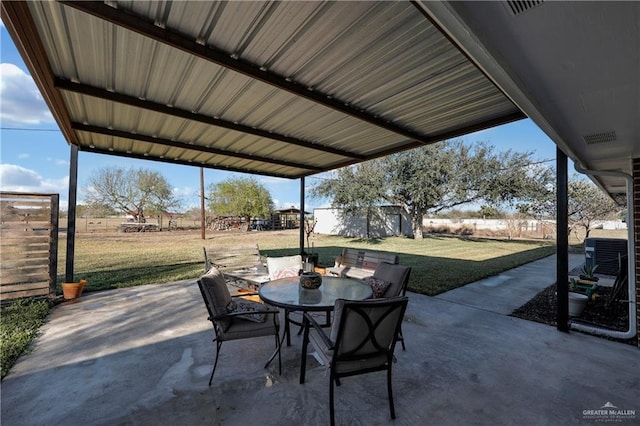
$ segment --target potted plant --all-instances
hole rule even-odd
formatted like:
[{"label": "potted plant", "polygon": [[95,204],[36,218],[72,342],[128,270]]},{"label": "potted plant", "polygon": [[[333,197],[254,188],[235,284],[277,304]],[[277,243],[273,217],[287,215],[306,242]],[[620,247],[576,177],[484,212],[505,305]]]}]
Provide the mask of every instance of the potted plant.
[{"label": "potted plant", "polygon": [[314,267],[318,266],[319,253],[314,253],[313,243],[310,244],[310,238],[311,234],[313,234],[317,221],[313,220],[306,220],[305,225],[304,231],[306,235],[307,248],[311,251],[308,253],[303,251],[304,260],[307,262],[312,263]]},{"label": "potted plant", "polygon": [[596,265],[589,265],[585,263],[582,268],[582,272],[579,276],[580,280],[591,282],[598,282],[599,278],[595,276],[595,271],[596,271],[598,267],[597,263]]},{"label": "potted plant", "polygon": [[86,279],[82,279],[78,282],[74,282],[70,283],[64,282],[62,284],[63,295],[66,300],[74,299],[80,297],[81,294],[86,284]]},{"label": "potted plant", "polygon": [[581,316],[591,296],[588,296],[579,290],[577,282],[573,277],[569,283],[569,291],[568,295],[569,307],[569,316],[573,317],[577,317]]},{"label": "potted plant", "polygon": [[582,274],[579,275],[579,279],[573,281],[573,287],[575,292],[583,293],[590,299],[594,297],[595,293],[598,288],[598,284],[599,278],[594,275],[598,265],[593,265],[593,266],[585,264],[582,269]]}]

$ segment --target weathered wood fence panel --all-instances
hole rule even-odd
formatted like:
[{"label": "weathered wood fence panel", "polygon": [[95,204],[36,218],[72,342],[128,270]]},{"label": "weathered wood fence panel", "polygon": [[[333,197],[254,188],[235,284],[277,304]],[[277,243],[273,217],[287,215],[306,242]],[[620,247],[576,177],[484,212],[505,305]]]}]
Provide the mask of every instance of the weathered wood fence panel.
[{"label": "weathered wood fence panel", "polygon": [[4,302],[20,298],[30,297],[55,296],[57,269],[59,194],[37,194],[0,192],[0,240],[1,244],[0,267],[0,301]]},{"label": "weathered wood fence panel", "polygon": [[252,245],[241,245],[230,247],[211,247],[209,248],[203,247],[205,266],[205,273],[212,265],[223,272],[256,266],[260,261],[260,256],[259,247],[256,243]]}]

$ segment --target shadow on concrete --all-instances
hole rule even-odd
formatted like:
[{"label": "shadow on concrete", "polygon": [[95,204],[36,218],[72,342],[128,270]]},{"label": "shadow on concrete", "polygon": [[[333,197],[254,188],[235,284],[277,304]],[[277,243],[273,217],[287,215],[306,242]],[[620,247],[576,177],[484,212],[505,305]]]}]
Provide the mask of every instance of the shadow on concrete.
[{"label": "shadow on concrete", "polygon": [[[2,383],[2,425],[34,424],[95,425],[189,425],[212,424],[235,425],[324,425],[328,424],[328,371],[309,356],[306,384],[298,384],[301,350],[300,336],[293,335],[292,346],[283,348],[283,375],[277,375],[277,365],[262,369],[274,346],[270,337],[224,343],[213,386],[207,386],[214,355],[213,332],[197,286],[192,280],[173,283],[115,290],[84,295],[74,303],[64,303],[55,307],[28,355],[22,356]],[[446,293],[437,298],[411,293],[403,330],[408,350],[397,349],[393,375],[397,420],[389,420],[384,372],[344,379],[336,391],[337,424],[362,425],[445,425],[578,424],[594,422],[583,414],[611,403],[622,410],[640,410],[640,351],[635,347],[578,333],[561,333],[551,327],[498,313],[484,306],[471,306],[463,296]],[[510,285],[509,279],[494,283],[473,283],[488,295]],[[539,274],[548,264],[527,265]]]}]

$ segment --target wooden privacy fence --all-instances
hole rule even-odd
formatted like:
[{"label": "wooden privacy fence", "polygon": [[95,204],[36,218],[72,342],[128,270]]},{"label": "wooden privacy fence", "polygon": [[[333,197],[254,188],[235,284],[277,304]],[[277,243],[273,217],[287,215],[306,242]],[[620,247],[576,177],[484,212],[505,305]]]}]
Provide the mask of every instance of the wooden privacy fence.
[{"label": "wooden privacy fence", "polygon": [[56,288],[57,265],[59,194],[37,194],[0,192],[0,239],[1,243],[0,268],[0,301],[4,302],[21,298],[43,296],[55,296]]}]

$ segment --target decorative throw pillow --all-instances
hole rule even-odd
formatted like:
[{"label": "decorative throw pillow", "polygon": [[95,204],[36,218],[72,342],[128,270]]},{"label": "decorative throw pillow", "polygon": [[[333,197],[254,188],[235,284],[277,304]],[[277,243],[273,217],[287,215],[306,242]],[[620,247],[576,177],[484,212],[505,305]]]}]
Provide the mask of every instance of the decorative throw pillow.
[{"label": "decorative throw pillow", "polygon": [[389,287],[391,283],[371,277],[364,278],[364,282],[369,285],[372,289],[373,293],[372,298],[376,299],[377,298],[381,298]]},{"label": "decorative throw pillow", "polygon": [[[267,310],[266,306],[261,303],[256,302],[240,298],[240,299],[233,300],[228,303],[227,307],[228,313],[239,312],[252,312],[252,313],[244,315],[239,316],[239,318],[251,321],[260,323],[266,321],[266,314],[262,312]],[[255,312],[257,311],[263,311],[261,312]]]},{"label": "decorative throw pillow", "polygon": [[278,270],[273,273],[274,280],[275,279],[285,278],[292,277],[296,277],[300,274],[299,273],[300,270],[298,266],[292,266],[294,267],[289,267]]}]

